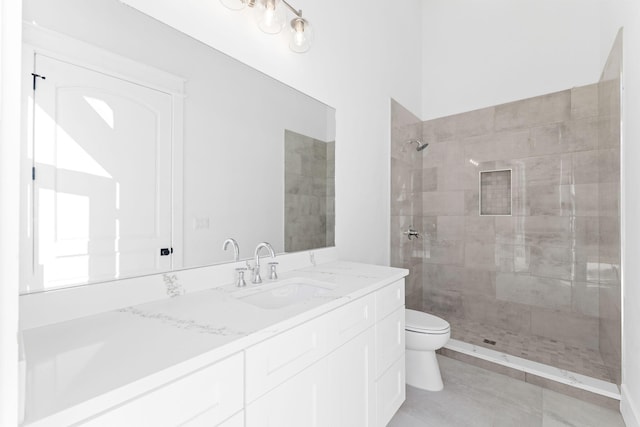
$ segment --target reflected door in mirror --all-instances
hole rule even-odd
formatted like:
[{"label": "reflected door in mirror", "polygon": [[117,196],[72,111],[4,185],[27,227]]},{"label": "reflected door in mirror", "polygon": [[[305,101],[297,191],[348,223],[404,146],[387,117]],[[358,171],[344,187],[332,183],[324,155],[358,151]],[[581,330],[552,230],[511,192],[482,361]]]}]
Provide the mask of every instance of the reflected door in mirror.
[{"label": "reflected door in mirror", "polygon": [[35,73],[46,78],[36,80],[36,88],[33,93],[33,145],[35,176],[33,188],[34,230],[33,274],[30,291],[170,270],[172,256],[161,256],[160,248],[171,246],[171,95],[96,71],[41,55],[36,55]]}]

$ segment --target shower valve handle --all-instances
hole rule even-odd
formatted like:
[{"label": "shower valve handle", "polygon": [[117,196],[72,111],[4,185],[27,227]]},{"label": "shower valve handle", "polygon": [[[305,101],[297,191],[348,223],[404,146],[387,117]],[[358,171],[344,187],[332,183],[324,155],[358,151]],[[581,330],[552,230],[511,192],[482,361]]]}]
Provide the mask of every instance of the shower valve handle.
[{"label": "shower valve handle", "polygon": [[410,226],[408,230],[403,232],[403,234],[407,236],[409,240],[420,238],[421,236],[417,230],[413,229],[413,226]]}]

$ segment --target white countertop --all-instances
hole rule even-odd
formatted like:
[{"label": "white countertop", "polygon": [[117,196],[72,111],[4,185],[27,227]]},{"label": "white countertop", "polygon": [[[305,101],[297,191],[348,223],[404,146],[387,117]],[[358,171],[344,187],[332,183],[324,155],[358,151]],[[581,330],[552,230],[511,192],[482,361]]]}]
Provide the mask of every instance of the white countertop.
[{"label": "white countertop", "polygon": [[[406,276],[409,272],[404,269],[338,261],[281,273],[279,281],[294,277],[334,284],[335,288],[322,295],[280,309],[264,309],[242,301],[230,294],[239,290],[232,284],[63,322],[23,331],[27,367],[26,424],[41,425],[64,425],[76,422],[226,357],[274,335],[334,309]],[[272,283],[265,280],[264,287]]]}]

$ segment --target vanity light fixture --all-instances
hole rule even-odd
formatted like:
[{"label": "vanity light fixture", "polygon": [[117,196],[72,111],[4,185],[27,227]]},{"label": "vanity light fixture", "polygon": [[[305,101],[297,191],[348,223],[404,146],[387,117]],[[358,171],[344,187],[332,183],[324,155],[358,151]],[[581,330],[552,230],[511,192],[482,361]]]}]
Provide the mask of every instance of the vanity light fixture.
[{"label": "vanity light fixture", "polygon": [[223,5],[232,10],[241,10],[247,7],[254,8],[255,13],[258,26],[263,32],[270,34],[278,34],[285,28],[287,19],[286,9],[290,10],[295,16],[290,22],[290,27],[291,37],[289,45],[290,49],[297,53],[304,53],[310,49],[313,38],[313,28],[310,23],[306,19],[302,17],[302,10],[297,10],[285,0],[220,0]]}]

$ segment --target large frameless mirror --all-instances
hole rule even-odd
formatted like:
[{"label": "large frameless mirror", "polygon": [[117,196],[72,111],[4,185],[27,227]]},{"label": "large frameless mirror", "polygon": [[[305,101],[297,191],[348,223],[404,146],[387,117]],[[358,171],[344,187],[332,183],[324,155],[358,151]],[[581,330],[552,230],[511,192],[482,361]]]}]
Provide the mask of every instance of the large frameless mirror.
[{"label": "large frameless mirror", "polygon": [[24,0],[24,66],[23,211],[21,258],[22,292],[27,293],[231,261],[234,253],[222,251],[222,242],[230,236],[239,242],[241,258],[250,258],[258,242],[267,241],[280,253],[334,245],[334,184],[335,110],[219,52],[214,49],[115,0],[58,0]]}]

